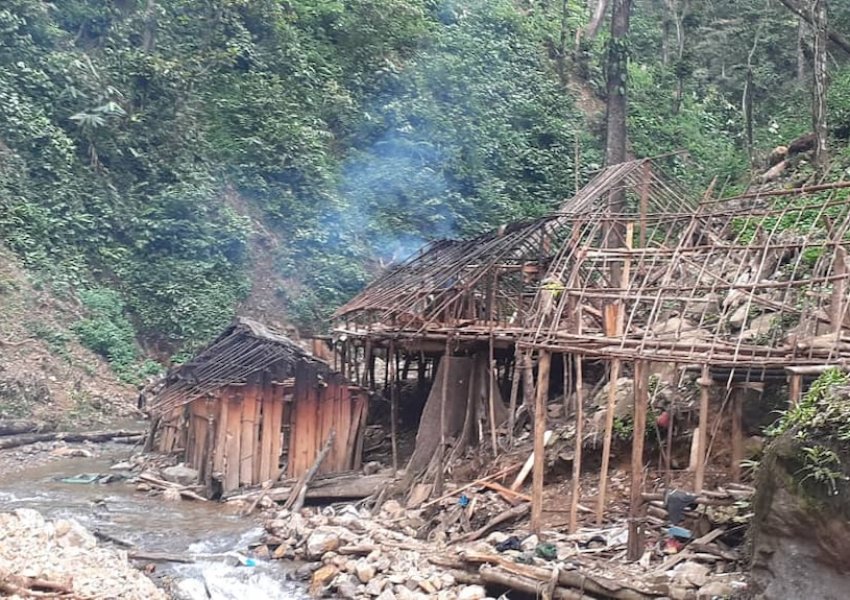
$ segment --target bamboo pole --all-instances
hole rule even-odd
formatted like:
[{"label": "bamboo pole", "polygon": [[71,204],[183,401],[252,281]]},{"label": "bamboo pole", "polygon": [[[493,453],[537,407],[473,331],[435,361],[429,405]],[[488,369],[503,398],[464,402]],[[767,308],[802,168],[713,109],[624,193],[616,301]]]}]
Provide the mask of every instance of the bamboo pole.
[{"label": "bamboo pole", "polygon": [[496,363],[494,357],[494,339],[492,329],[492,320],[491,323],[491,331],[489,341],[488,372],[488,400],[491,440],[493,456],[498,456],[497,433],[496,429],[497,425],[495,419],[495,388],[496,382],[495,373]]},{"label": "bamboo pole", "polygon": [[513,378],[511,384],[511,393],[509,403],[509,413],[508,430],[509,440],[508,444],[510,449],[513,449],[514,439],[514,434],[516,407],[520,380],[522,376],[522,355],[517,347],[514,356],[514,361]]},{"label": "bamboo pole", "polygon": [[550,368],[551,364],[551,356],[550,352],[542,351],[539,357],[537,389],[535,407],[534,438],[534,463],[533,472],[532,495],[531,527],[534,532],[539,534],[541,529],[545,459],[545,436]]},{"label": "bamboo pole", "polygon": [[578,506],[581,498],[581,478],[583,439],[583,387],[582,358],[579,354],[575,358],[576,375],[575,379],[576,393],[576,402],[575,417],[576,421],[571,493],[569,520],[569,531],[572,533],[576,531],[577,525]]},{"label": "bamboo pole", "polygon": [[695,480],[694,488],[696,493],[700,493],[703,489],[704,483],[706,460],[706,453],[709,430],[708,420],[709,400],[709,391],[711,384],[708,364],[704,364],[702,370],[702,374],[699,381],[700,391],[699,427],[697,449]]},{"label": "bamboo pole", "polygon": [[390,364],[389,369],[389,375],[391,415],[391,442],[393,467],[394,471],[398,471],[399,466],[398,461],[397,429],[398,409],[398,377],[396,355],[397,353],[394,342],[390,342],[388,352],[388,356]]},{"label": "bamboo pole", "polygon": [[632,444],[630,494],[629,517],[629,532],[627,556],[629,561],[637,561],[642,554],[643,538],[639,520],[642,507],[643,475],[644,463],[643,458],[647,419],[649,372],[648,363],[644,360],[639,360],[635,362],[633,421],[634,426]]},{"label": "bamboo pole", "polygon": [[601,525],[603,520],[606,501],[606,492],[612,440],[613,426],[616,398],[617,386],[617,382],[619,378],[621,363],[620,359],[615,358],[611,361],[609,382],[608,399],[606,410],[605,431],[605,435],[603,445],[602,463],[600,472],[599,493],[596,511],[596,522]]}]

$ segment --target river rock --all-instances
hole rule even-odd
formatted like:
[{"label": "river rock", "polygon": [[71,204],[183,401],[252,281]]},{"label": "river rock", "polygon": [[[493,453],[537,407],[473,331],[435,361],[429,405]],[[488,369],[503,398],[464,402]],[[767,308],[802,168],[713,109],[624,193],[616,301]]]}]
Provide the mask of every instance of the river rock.
[{"label": "river rock", "polygon": [[309,589],[311,596],[319,596],[330,583],[335,578],[339,571],[337,567],[329,564],[321,567],[312,574],[310,587]]},{"label": "river rock", "polygon": [[328,552],[336,551],[341,546],[341,540],[338,532],[328,528],[318,528],[311,533],[307,539],[305,549],[307,559],[318,559]]},{"label": "river rock", "polygon": [[198,471],[187,466],[186,467],[183,463],[162,469],[162,477],[167,481],[181,485],[187,486],[195,483],[198,481],[199,475]]},{"label": "river rock", "polygon": [[58,447],[51,451],[51,455],[61,457],[74,457],[91,458],[94,454],[90,451],[82,448],[64,447]]},{"label": "river rock", "polygon": [[395,595],[391,589],[388,587],[386,587],[377,598],[377,600],[397,600]]},{"label": "river rock", "polygon": [[355,573],[360,582],[365,584],[372,580],[375,576],[376,572],[375,568],[364,560],[359,560],[355,566]]},{"label": "river rock", "polygon": [[374,578],[366,582],[365,592],[368,594],[375,597],[380,596],[383,591],[386,584],[386,580],[379,578]]},{"label": "river rock", "polygon": [[54,530],[55,539],[57,544],[64,548],[77,548],[92,549],[97,545],[96,538],[87,530],[74,520],[61,520],[56,522]]},{"label": "river rock", "polygon": [[359,597],[358,588],[359,586],[355,578],[349,575],[340,575],[335,580],[336,590],[337,594],[340,598],[352,600]]},{"label": "river rock", "polygon": [[163,499],[167,501],[174,502],[178,502],[182,500],[182,497],[178,489],[172,488],[166,488],[163,492]]},{"label": "river rock", "polygon": [[468,585],[460,589],[457,596],[457,600],[482,600],[487,597],[485,588],[479,585]]}]

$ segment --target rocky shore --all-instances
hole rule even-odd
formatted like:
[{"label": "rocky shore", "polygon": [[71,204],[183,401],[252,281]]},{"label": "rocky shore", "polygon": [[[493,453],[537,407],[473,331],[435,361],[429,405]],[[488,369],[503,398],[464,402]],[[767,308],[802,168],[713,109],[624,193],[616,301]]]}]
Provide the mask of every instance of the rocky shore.
[{"label": "rocky shore", "polygon": [[0,513],[0,595],[13,598],[54,597],[89,598],[113,598],[125,600],[164,600],[168,597],[145,575],[130,565],[125,552],[116,549],[100,546],[93,534],[73,520],[46,521],[39,512],[29,509],[18,509],[12,512]]}]

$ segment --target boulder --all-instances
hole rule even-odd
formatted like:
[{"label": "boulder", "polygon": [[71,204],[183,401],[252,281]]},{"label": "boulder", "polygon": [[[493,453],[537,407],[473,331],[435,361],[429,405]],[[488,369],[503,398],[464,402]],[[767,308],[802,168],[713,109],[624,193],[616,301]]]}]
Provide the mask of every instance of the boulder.
[{"label": "boulder", "polygon": [[162,469],[162,478],[170,482],[186,486],[191,485],[197,482],[199,477],[199,472],[181,463],[177,465]]},{"label": "boulder", "polygon": [[96,538],[87,530],[74,520],[58,520],[54,526],[54,536],[57,544],[64,548],[75,548],[92,549],[97,545]]},{"label": "boulder", "polygon": [[704,585],[707,581],[710,571],[708,567],[702,564],[694,562],[683,562],[674,569],[674,574],[673,581],[683,587],[698,588]]},{"label": "boulder", "polygon": [[374,567],[365,560],[359,560],[355,566],[355,573],[360,582],[364,584],[368,583],[375,577],[376,571]]},{"label": "boulder", "polygon": [[335,551],[341,546],[341,540],[338,532],[332,529],[320,527],[312,532],[307,539],[305,547],[307,559],[315,560],[320,559],[325,553]]},{"label": "boulder", "polygon": [[315,597],[321,595],[325,588],[329,586],[331,582],[338,573],[339,572],[337,567],[333,565],[324,565],[312,573],[310,588],[309,589],[311,595]]},{"label": "boulder", "polygon": [[[615,383],[615,417],[624,417],[631,416],[634,393],[634,383],[631,378],[621,377]],[[593,404],[601,408],[601,412],[604,419],[604,414],[607,407],[610,382],[607,382],[603,387],[593,398]]]},{"label": "boulder", "polygon": [[358,589],[358,582],[352,577],[347,575],[336,578],[336,590],[338,597],[345,599],[353,600],[359,596]]}]

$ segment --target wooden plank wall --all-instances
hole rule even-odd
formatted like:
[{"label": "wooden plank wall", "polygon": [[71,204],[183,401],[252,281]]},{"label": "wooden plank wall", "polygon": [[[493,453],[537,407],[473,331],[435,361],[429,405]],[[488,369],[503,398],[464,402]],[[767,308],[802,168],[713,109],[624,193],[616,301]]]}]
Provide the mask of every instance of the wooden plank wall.
[{"label": "wooden plank wall", "polygon": [[287,473],[288,477],[297,477],[309,469],[331,432],[335,430],[335,441],[331,451],[320,467],[319,473],[336,473],[360,467],[358,450],[363,429],[366,409],[366,396],[357,388],[352,388],[342,377],[329,377],[318,386],[316,374],[305,366],[296,373],[291,421],[292,425]]},{"label": "wooden plank wall", "polygon": [[359,467],[368,398],[359,388],[351,387],[342,377],[331,376],[320,382],[314,366],[303,363],[297,368],[295,380],[278,381],[271,370],[254,376],[247,383],[225,386],[208,396],[176,409],[160,431],[158,450],[167,453],[182,448],[184,461],[200,472],[202,482],[210,485],[213,477],[221,476],[223,492],[280,478],[280,457],[286,457],[287,476],[297,477],[309,469],[333,429],[336,433],[333,448],[320,469],[320,473],[342,472]]}]

